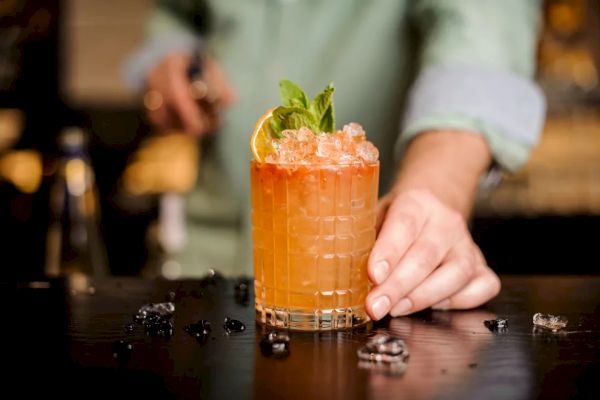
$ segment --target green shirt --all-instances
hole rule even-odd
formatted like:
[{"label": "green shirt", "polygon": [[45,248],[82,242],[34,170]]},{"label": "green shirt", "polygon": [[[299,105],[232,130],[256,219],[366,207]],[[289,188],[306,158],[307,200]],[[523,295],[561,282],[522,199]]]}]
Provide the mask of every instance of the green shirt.
[{"label": "green shirt", "polygon": [[267,109],[279,103],[277,82],[284,77],[297,82],[313,96],[333,80],[336,87],[335,100],[337,126],[353,121],[363,124],[370,140],[380,149],[382,192],[389,186],[398,160],[407,141],[421,132],[432,129],[459,129],[485,135],[498,166],[515,171],[527,160],[530,149],[537,141],[544,117],[544,100],[539,90],[530,80],[534,70],[536,35],[539,19],[539,1],[514,0],[219,0],[210,2],[213,16],[211,34],[202,35],[190,16],[194,12],[186,1],[163,1],[150,18],[148,41],[130,67],[130,80],[142,86],[144,73],[169,51],[177,48],[191,52],[198,46],[211,53],[225,70],[239,96],[239,102],[226,111],[224,125],[215,137],[201,166],[198,187],[188,196],[188,247],[179,256],[185,274],[196,275],[213,268],[232,274],[252,273],[248,164],[251,157],[248,142],[255,121]]}]

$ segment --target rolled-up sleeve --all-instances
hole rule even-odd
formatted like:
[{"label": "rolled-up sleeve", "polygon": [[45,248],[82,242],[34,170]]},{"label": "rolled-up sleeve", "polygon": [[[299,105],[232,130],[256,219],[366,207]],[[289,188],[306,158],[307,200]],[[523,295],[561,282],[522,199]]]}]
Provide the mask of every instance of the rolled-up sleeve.
[{"label": "rolled-up sleeve", "polygon": [[422,44],[419,72],[410,92],[397,149],[400,154],[412,138],[425,131],[446,129],[466,131],[484,135],[497,164],[510,171],[518,170],[527,160],[532,147],[537,143],[543,124],[545,113],[545,101],[542,92],[532,80],[535,64],[535,52],[539,22],[539,0],[424,0],[415,2],[412,17],[421,34]]},{"label": "rolled-up sleeve", "polygon": [[172,52],[181,51],[191,54],[195,51],[199,50],[202,44],[201,36],[182,22],[168,10],[161,7],[155,7],[151,12],[147,26],[146,40],[141,47],[137,49],[127,61],[124,67],[124,78],[127,84],[135,90],[142,90],[145,84],[145,80],[150,70],[156,65],[167,55]]}]

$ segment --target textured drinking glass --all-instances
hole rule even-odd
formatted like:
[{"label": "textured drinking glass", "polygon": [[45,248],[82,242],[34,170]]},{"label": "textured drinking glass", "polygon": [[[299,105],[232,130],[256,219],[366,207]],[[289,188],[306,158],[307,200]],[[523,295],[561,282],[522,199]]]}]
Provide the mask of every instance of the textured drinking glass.
[{"label": "textured drinking glass", "polygon": [[250,166],[251,176],[253,240],[256,305],[256,318],[261,323],[278,327],[299,330],[327,330],[349,328],[369,321],[363,305],[370,286],[367,273],[368,257],[374,242],[379,171],[379,163],[343,165],[287,165],[252,162]]}]

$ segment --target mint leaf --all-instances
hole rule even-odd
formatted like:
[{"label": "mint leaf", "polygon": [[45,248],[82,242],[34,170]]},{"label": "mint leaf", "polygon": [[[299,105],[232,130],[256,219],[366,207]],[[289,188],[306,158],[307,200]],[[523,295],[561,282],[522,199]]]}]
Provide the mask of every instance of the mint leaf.
[{"label": "mint leaf", "polygon": [[332,101],[332,96],[335,89],[331,83],[324,89],[324,90],[313,99],[309,106],[309,110],[320,120],[331,103]]},{"label": "mint leaf", "polygon": [[273,116],[270,121],[270,126],[273,136],[281,139],[283,130],[290,129],[298,129],[305,127],[309,129],[315,134],[323,132],[331,133],[335,132],[335,124],[333,98],[333,94],[335,90],[331,83],[319,94],[310,102],[307,96],[300,86],[288,80],[281,80],[279,85],[283,106],[277,107],[273,112]]},{"label": "mint leaf", "polygon": [[270,124],[271,136],[277,138],[281,138],[283,137],[282,132],[284,129],[281,120],[275,118],[271,118],[270,120]]},{"label": "mint leaf", "polygon": [[289,80],[281,80],[279,84],[282,102],[285,107],[294,107],[307,109],[309,105],[309,101],[307,96],[303,90],[296,84]]},{"label": "mint leaf", "polygon": [[324,113],[319,123],[319,127],[321,132],[326,132],[331,133],[335,132],[335,119],[334,112],[333,103],[331,103]]},{"label": "mint leaf", "polygon": [[309,108],[312,113],[319,122],[319,127],[322,132],[333,132],[335,129],[334,113],[333,106],[333,101],[332,97],[335,90],[331,82],[324,90],[314,98],[310,104]]},{"label": "mint leaf", "polygon": [[294,129],[296,130],[305,127],[310,129],[314,132],[317,132],[319,128],[319,122],[309,110],[297,107],[287,107],[279,106],[273,112],[273,117],[271,121],[271,127],[277,137],[281,137],[281,131],[288,129]]}]

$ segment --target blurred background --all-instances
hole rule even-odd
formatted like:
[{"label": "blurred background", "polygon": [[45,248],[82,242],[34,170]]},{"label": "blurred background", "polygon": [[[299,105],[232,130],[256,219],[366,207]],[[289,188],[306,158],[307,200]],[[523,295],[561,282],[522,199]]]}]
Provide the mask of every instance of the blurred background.
[{"label": "blurred background", "polygon": [[[91,260],[88,267],[98,274],[158,276],[168,274],[164,267],[165,238],[160,236],[160,198],[170,198],[177,204],[177,193],[183,193],[194,184],[199,156],[196,141],[182,135],[154,137],[144,116],[141,100],[122,83],[122,64],[143,39],[144,20],[153,0],[0,0],[0,251],[4,274],[25,278],[80,265],[82,257]],[[593,0],[547,0],[544,9],[545,24],[541,36],[538,55],[538,79],[548,98],[549,113],[542,140],[525,169],[517,175],[505,175],[499,185],[480,195],[472,223],[473,235],[487,256],[489,264],[500,273],[599,273],[594,252],[600,224],[600,2]]]}]

